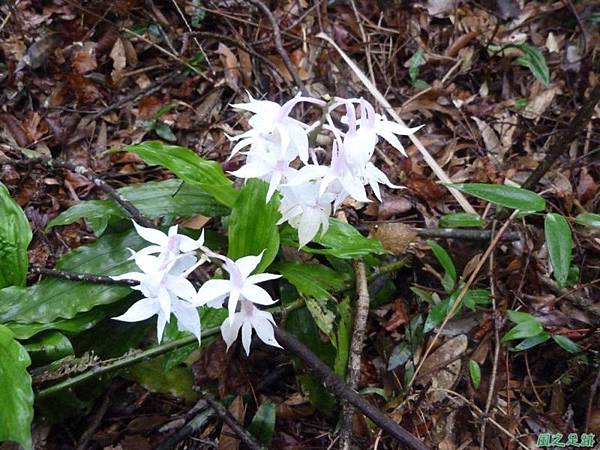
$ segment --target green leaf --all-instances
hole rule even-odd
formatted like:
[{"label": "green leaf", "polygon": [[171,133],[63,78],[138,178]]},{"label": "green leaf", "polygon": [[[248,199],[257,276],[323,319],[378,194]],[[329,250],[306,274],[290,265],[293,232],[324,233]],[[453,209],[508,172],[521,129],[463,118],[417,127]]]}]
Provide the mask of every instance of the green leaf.
[{"label": "green leaf", "polygon": [[515,323],[519,324],[520,323],[531,321],[537,321],[538,319],[534,316],[528,313],[512,310],[507,310],[507,315],[509,319],[510,320]]},{"label": "green leaf", "polygon": [[277,196],[273,196],[270,201],[266,204],[266,195],[269,187],[266,182],[256,179],[250,179],[241,190],[230,215],[228,231],[229,239],[228,256],[235,260],[242,257],[251,255],[255,256],[264,251],[261,262],[256,270],[257,274],[265,270],[273,261],[279,250],[280,237],[277,222],[280,216],[278,209],[279,201]]},{"label": "green leaf", "polygon": [[268,400],[261,404],[253,418],[248,430],[260,444],[266,448],[270,448],[275,427],[276,417],[276,409],[275,404]]},{"label": "green leaf", "polygon": [[565,350],[570,353],[578,353],[582,351],[580,347],[574,342],[566,336],[556,335],[552,335],[553,340],[561,347]]},{"label": "green leaf", "polygon": [[340,377],[344,378],[346,374],[349,356],[353,323],[352,309],[349,297],[345,297],[338,305],[339,323],[337,330],[335,346],[337,350],[334,365],[334,372]]},{"label": "green leaf", "polygon": [[426,333],[432,330],[443,322],[455,298],[451,297],[446,299],[431,307],[430,311],[427,318],[423,329],[424,333]]},{"label": "green leaf", "polygon": [[362,396],[373,395],[377,395],[381,397],[385,400],[387,401],[388,397],[385,392],[385,389],[376,387],[374,386],[370,386],[372,387],[367,387],[360,390],[359,393]]},{"label": "green leaf", "polygon": [[432,293],[424,289],[413,286],[410,289],[418,298],[430,304],[433,304],[434,302]]},{"label": "green leaf", "polygon": [[557,282],[558,286],[562,288],[566,286],[572,259],[572,248],[573,244],[571,231],[566,219],[562,215],[553,213],[548,213],[545,219],[544,226],[546,243],[548,250],[550,263],[554,277]]},{"label": "green leaf", "polygon": [[[319,248],[306,246],[301,249],[309,253],[333,256],[344,259],[351,259],[372,254],[380,255],[387,253],[379,240],[369,239],[365,237],[354,227],[337,219],[330,218],[328,231],[323,235],[317,235],[313,242],[321,245],[326,248]],[[297,231],[287,225],[282,228],[281,235],[282,244],[298,248]]]},{"label": "green leaf", "polygon": [[478,214],[474,213],[452,213],[444,215],[440,218],[439,225],[441,227],[455,228],[476,227],[480,228],[484,226],[485,222]]},{"label": "green leaf", "polygon": [[[124,298],[132,292],[130,288],[125,286],[112,286],[69,281],[49,278],[44,278],[41,282],[26,288],[11,287],[0,290],[0,322],[37,323],[51,323],[60,318],[71,319],[79,313],[91,310],[94,306],[112,303]],[[135,263],[129,259],[130,255],[128,248],[138,250],[147,245],[133,229],[123,234],[104,236],[91,245],[79,247],[60,259],[55,268],[62,270],[103,275],[114,275],[126,273],[134,269]]]},{"label": "green leaf", "polygon": [[41,332],[48,330],[57,330],[72,333],[84,331],[93,327],[104,318],[111,316],[116,316],[124,312],[117,308],[115,309],[114,305],[106,305],[93,308],[92,310],[80,313],[70,319],[58,319],[45,323],[30,323],[26,324],[11,322],[4,323],[15,335],[16,339],[27,339]]},{"label": "green leaf", "polygon": [[471,310],[475,310],[477,305],[485,305],[489,304],[491,295],[490,291],[486,289],[469,289],[465,294],[463,298],[463,304]]},{"label": "green leaf", "polygon": [[28,260],[27,249],[31,240],[32,236],[31,228],[23,211],[16,202],[12,199],[8,190],[1,182],[0,185],[0,288],[11,286],[24,286],[26,281],[26,277],[28,270]]},{"label": "green leaf", "polygon": [[514,351],[524,351],[528,349],[538,345],[546,341],[551,337],[550,333],[545,331],[535,336],[525,339],[512,349]]},{"label": "green leaf", "polygon": [[72,344],[67,337],[57,331],[51,330],[38,335],[31,340],[23,344],[30,356],[35,366],[37,366],[50,363],[74,353]]},{"label": "green leaf", "polygon": [[600,214],[588,213],[582,213],[577,216],[575,220],[577,224],[587,227],[592,228],[600,228]]},{"label": "green leaf", "polygon": [[[230,209],[218,202],[202,188],[175,179],[163,180],[165,181],[152,182],[121,188],[117,190],[124,198],[134,204],[144,216],[153,219],[170,215],[180,217],[190,217],[197,214],[201,214],[209,217],[227,215]],[[67,225],[83,218],[92,226],[92,221],[103,219],[106,224],[109,217],[128,218],[128,213],[112,200],[89,200],[75,205],[62,213],[48,223],[46,229],[56,226]],[[97,230],[92,227],[98,236],[102,234],[103,229]]]},{"label": "green leaf", "polygon": [[0,441],[13,441],[18,443],[26,449],[32,449],[31,432],[31,425],[33,417],[33,404],[34,398],[30,376],[27,369],[31,362],[26,350],[15,340],[12,331],[0,324]]},{"label": "green leaf", "polygon": [[446,250],[434,241],[432,240],[427,240],[427,243],[431,248],[434,254],[438,261],[444,269],[446,273],[450,276],[453,282],[456,283],[457,279],[457,272],[451,257],[446,251]]},{"label": "green leaf", "polygon": [[322,300],[310,297],[305,298],[306,307],[307,307],[319,329],[326,335],[331,336],[335,319],[335,314],[332,310],[328,308],[326,300]]},{"label": "green leaf", "polygon": [[423,51],[420,47],[412,56],[409,61],[409,70],[408,70],[410,81],[414,84],[418,79],[420,71],[420,66],[424,65],[426,62]]},{"label": "green leaf", "polygon": [[536,318],[536,320],[525,321],[518,324],[510,330],[502,337],[501,341],[504,342],[517,339],[524,339],[532,337],[538,335],[544,331],[542,326],[540,322]]},{"label": "green leaf", "polygon": [[406,342],[403,341],[394,347],[388,361],[387,370],[392,371],[404,364],[410,359],[412,355],[412,351],[410,345]]},{"label": "green leaf", "polygon": [[194,382],[191,367],[176,367],[166,372],[163,369],[165,354],[164,355],[139,363],[125,371],[124,375],[129,378],[139,383],[151,392],[161,393],[171,395],[189,401],[194,401],[198,399],[198,394],[193,390]]},{"label": "green leaf", "polygon": [[469,361],[469,370],[471,378],[473,385],[476,390],[479,388],[481,380],[481,370],[479,364],[475,361],[471,359]]},{"label": "green leaf", "polygon": [[348,275],[336,272],[330,268],[321,264],[305,263],[297,261],[286,261],[276,266],[276,270],[287,280],[302,294],[309,297],[325,300],[331,297],[331,292],[341,290],[348,279]]},{"label": "green leaf", "polygon": [[177,139],[170,126],[165,123],[161,122],[157,122],[153,128],[157,135],[163,139],[164,139],[170,142],[175,142]]},{"label": "green leaf", "polygon": [[550,82],[550,75],[548,66],[542,53],[539,49],[536,48],[523,43],[524,44],[512,44],[507,47],[515,47],[520,50],[525,54],[515,59],[515,63],[528,68],[532,73],[544,86],[548,86]]},{"label": "green leaf", "polygon": [[510,208],[528,212],[534,212],[543,210],[546,206],[545,200],[537,194],[528,190],[511,186],[494,184],[471,183],[465,184],[449,184],[449,186],[494,204]]},{"label": "green leaf", "polygon": [[118,150],[135,153],[149,165],[158,165],[166,168],[173,172],[181,179],[191,184],[199,186],[223,204],[232,208],[238,195],[231,182],[224,174],[220,164],[216,162],[202,159],[191,150],[187,148],[171,145],[167,145],[158,141],[149,141],[136,145],[128,146]]}]

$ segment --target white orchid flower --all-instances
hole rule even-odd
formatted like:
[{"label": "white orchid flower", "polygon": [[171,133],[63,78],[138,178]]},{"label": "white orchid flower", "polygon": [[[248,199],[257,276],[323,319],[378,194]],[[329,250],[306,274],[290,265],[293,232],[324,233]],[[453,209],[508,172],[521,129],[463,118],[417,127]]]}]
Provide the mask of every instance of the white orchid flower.
[{"label": "white orchid flower", "polygon": [[329,218],[332,212],[332,204],[336,196],[330,192],[326,192],[321,195],[318,181],[283,186],[281,190],[282,195],[282,199],[279,210],[282,216],[278,223],[280,224],[287,221],[292,227],[298,230],[299,246],[302,247],[309,243],[317,234],[320,230],[322,234],[327,231],[329,224]]},{"label": "white orchid flower", "polygon": [[229,258],[219,255],[211,254],[224,261],[223,268],[229,273],[229,280],[223,280],[213,279],[208,281],[202,285],[195,296],[194,303],[197,306],[208,305],[213,307],[217,306],[218,302],[228,297],[228,303],[229,321],[232,323],[239,300],[243,299],[256,304],[265,305],[271,305],[278,300],[273,300],[269,293],[257,284],[270,280],[279,279],[281,275],[265,273],[251,275],[262,259],[264,251],[256,256],[246,256],[234,261]]},{"label": "white orchid flower", "polygon": [[178,234],[178,225],[171,226],[168,231],[168,234],[156,229],[143,227],[133,221],[134,226],[139,236],[145,240],[154,244],[143,249],[138,252],[132,252],[132,260],[138,255],[151,255],[159,252],[162,264],[166,264],[181,253],[186,253],[193,252],[199,249],[204,249],[204,231],[197,241],[185,235]]},{"label": "white orchid flower", "polygon": [[[423,126],[411,128],[389,120],[383,115],[377,114],[371,104],[362,98],[358,99],[340,99],[332,106],[334,108],[342,104],[346,104],[346,115],[344,119],[348,126],[344,141],[345,145],[349,150],[349,156],[355,161],[364,161],[365,165],[373,154],[374,148],[378,141],[378,137],[382,138],[399,151],[405,156],[407,156],[403,146],[398,139],[396,135],[401,135],[408,136],[413,134]],[[360,110],[360,119],[357,123],[354,103],[358,103]]]},{"label": "white orchid flower", "polygon": [[324,106],[326,102],[316,99],[298,95],[282,105],[274,102],[263,100],[254,100],[248,92],[250,100],[248,103],[234,104],[230,106],[251,112],[255,114],[248,121],[252,129],[242,134],[229,139],[233,141],[239,141],[232,150],[230,158],[245,147],[250,146],[250,152],[264,152],[265,147],[269,144],[269,139],[273,142],[273,134],[277,133],[283,154],[290,150],[304,162],[308,162],[308,138],[306,132],[307,125],[289,116],[294,106],[301,102],[307,102]]},{"label": "white orchid flower", "polygon": [[250,350],[252,329],[254,329],[260,340],[266,344],[272,346],[282,348],[276,340],[274,336],[274,330],[275,322],[271,313],[256,308],[253,303],[243,300],[241,303],[240,311],[235,313],[232,321],[224,321],[221,327],[222,336],[229,349],[237,337],[241,327],[242,333],[242,344],[248,356],[250,354]]},{"label": "white orchid flower", "polygon": [[196,290],[190,281],[185,278],[202,262],[192,255],[182,255],[173,259],[165,266],[159,257],[148,255],[137,255],[135,259],[136,263],[143,272],[133,272],[111,277],[116,280],[127,279],[137,280],[140,284],[131,288],[142,292],[144,298],[135,303],[123,314],[112,319],[129,322],[143,321],[157,314],[157,337],[160,344],[166,323],[170,322],[170,317],[173,313],[177,319],[179,329],[192,332],[200,341],[200,322],[197,311],[191,303],[196,294]]},{"label": "white orchid flower", "polygon": [[260,154],[256,154],[252,153],[248,155],[245,165],[236,171],[228,172],[239,178],[259,178],[269,183],[266,201],[269,202],[276,190],[296,172],[296,169],[290,167],[290,163],[295,159],[297,155],[291,154],[288,150],[287,154],[283,154],[279,151],[271,151]]}]

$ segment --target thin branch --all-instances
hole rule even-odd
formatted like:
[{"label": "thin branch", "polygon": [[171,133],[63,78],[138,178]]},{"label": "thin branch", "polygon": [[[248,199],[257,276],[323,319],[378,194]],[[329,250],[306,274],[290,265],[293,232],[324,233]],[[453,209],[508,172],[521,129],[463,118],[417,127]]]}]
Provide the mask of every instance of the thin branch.
[{"label": "thin branch", "polygon": [[327,387],[329,391],[341,399],[349,402],[353,405],[382,429],[407,447],[416,450],[427,450],[428,448],[424,443],[393,420],[387,415],[379,409],[364,399],[354,390],[350,389],[344,381],[340,378],[316,355],[297,339],[287,333],[279,327],[275,327],[275,336],[277,340],[283,347],[297,355],[313,372],[319,376]]},{"label": "thin branch", "polygon": [[0,162],[14,165],[27,164],[25,165],[38,164],[42,164],[50,169],[65,169],[78,174],[86,178],[101,190],[118,203],[121,207],[127,211],[131,218],[144,227],[155,228],[155,225],[148,219],[129,201],[122,196],[118,191],[96,175],[92,170],[80,165],[76,165],[70,162],[45,158],[40,158],[28,160],[14,160],[6,158],[1,158]]},{"label": "thin branch", "polygon": [[162,441],[158,446],[156,450],[170,450],[176,447],[177,444],[192,435],[198,432],[203,425],[215,414],[213,410],[209,408],[206,400],[200,399],[193,408],[190,415],[193,415],[192,419],[188,421],[185,425]]},{"label": "thin branch", "polygon": [[[457,239],[462,240],[476,240],[489,241],[493,236],[493,232],[490,230],[464,229],[456,228],[433,228],[429,229],[423,228],[415,228],[414,230],[420,237],[435,238]],[[505,241],[516,241],[521,239],[519,232],[507,232],[501,239]]]},{"label": "thin branch", "polygon": [[292,63],[287,52],[283,46],[280,29],[275,17],[268,7],[260,0],[250,0],[248,1],[258,7],[267,17],[272,26],[274,44],[294,82],[304,95],[307,95],[308,91],[298,72]]},{"label": "thin branch", "polygon": [[30,273],[42,275],[77,282],[84,282],[96,284],[129,286],[135,286],[139,284],[139,282],[135,280],[124,279],[120,280],[116,280],[109,276],[75,272],[64,271],[39,267],[30,267]]},{"label": "thin branch", "polygon": [[600,83],[594,87],[569,124],[561,134],[554,141],[547,152],[544,159],[522,185],[523,189],[533,189],[560,156],[562,154],[567,152],[572,142],[576,140],[578,136],[590,120],[594,112],[596,104],[600,101]]},{"label": "thin branch", "polygon": [[[356,289],[358,296],[354,310],[354,320],[348,365],[347,383],[349,388],[353,390],[357,390],[361,366],[361,357],[364,345],[365,332],[367,324],[370,300],[367,281],[365,266],[363,261],[358,259],[354,261],[354,268],[356,280]],[[347,401],[343,406],[343,410],[342,423],[340,435],[340,449],[347,450],[351,449],[352,433],[352,424],[355,408]]]},{"label": "thin branch", "polygon": [[262,448],[251,435],[220,402],[216,401],[212,395],[206,391],[201,391],[201,395],[206,401],[220,419],[227,424],[227,425],[240,439],[245,446],[251,450],[261,450]]},{"label": "thin branch", "polygon": [[83,176],[93,183],[115,201],[128,212],[132,219],[136,221],[140,225],[150,228],[154,228],[156,226],[148,219],[129,201],[122,196],[119,192],[97,176],[93,171],[83,166],[74,164],[70,162],[57,160],[46,160],[45,164],[49,167],[61,168],[69,170]]}]

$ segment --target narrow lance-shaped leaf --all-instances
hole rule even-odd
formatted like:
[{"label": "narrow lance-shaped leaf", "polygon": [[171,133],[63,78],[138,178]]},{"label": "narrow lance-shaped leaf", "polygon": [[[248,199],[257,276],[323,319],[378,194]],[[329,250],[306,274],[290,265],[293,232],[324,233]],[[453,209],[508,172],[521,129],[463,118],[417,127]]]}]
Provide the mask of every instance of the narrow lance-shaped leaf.
[{"label": "narrow lance-shaped leaf", "polygon": [[149,141],[136,145],[128,146],[118,150],[135,153],[149,165],[159,165],[168,169],[177,175],[180,179],[199,186],[212,195],[223,204],[230,207],[234,204],[238,194],[231,182],[224,174],[220,164],[216,162],[202,159],[191,150],[187,148],[166,144],[156,141]]},{"label": "narrow lance-shaped leaf", "polygon": [[445,249],[438,244],[432,240],[428,240],[427,243],[431,248],[437,260],[441,264],[445,271],[451,278],[455,284],[457,280],[457,274],[455,266],[450,256]]},{"label": "narrow lance-shaped leaf", "polygon": [[28,260],[27,249],[32,237],[31,229],[24,213],[17,203],[12,199],[8,190],[1,182],[0,184],[0,288],[11,286],[24,286],[26,281],[26,277],[28,270]]},{"label": "narrow lance-shaped leaf", "polygon": [[546,243],[548,250],[550,264],[552,269],[553,275],[559,287],[565,287],[568,279],[572,256],[572,248],[573,244],[571,231],[566,219],[561,214],[550,213],[546,215],[544,226]]},{"label": "narrow lance-shaped leaf", "polygon": [[257,441],[266,448],[270,448],[273,434],[275,428],[276,414],[276,407],[271,401],[267,400],[261,404],[253,418],[249,428],[250,433],[254,436]]},{"label": "narrow lance-shaped leaf", "polygon": [[582,213],[577,216],[575,220],[577,224],[590,228],[596,228],[596,229],[600,228],[600,214],[588,213]]},{"label": "narrow lance-shaped leaf", "polygon": [[497,205],[528,212],[534,212],[543,210],[546,206],[545,201],[542,197],[535,193],[525,189],[504,185],[476,183],[467,183],[465,184],[449,184],[448,186],[453,187],[461,191],[469,194]]},{"label": "narrow lance-shaped leaf", "polygon": [[264,251],[262,260],[256,270],[258,274],[271,264],[278,252],[280,240],[277,222],[280,216],[278,209],[279,200],[275,195],[267,204],[266,197],[268,186],[265,182],[257,179],[250,179],[241,190],[232,211],[229,221],[229,239],[228,256],[234,260],[244,256],[257,255]]},{"label": "narrow lance-shaped leaf", "polygon": [[33,403],[34,397],[31,385],[31,378],[27,370],[31,360],[26,350],[15,340],[11,330],[0,324],[0,441],[15,441],[28,450],[32,448],[31,435],[31,425],[33,417]]},{"label": "narrow lance-shaped leaf", "polygon": [[476,361],[472,360],[469,360],[469,370],[472,382],[475,389],[478,389],[480,385],[481,379],[481,370],[479,365]]}]

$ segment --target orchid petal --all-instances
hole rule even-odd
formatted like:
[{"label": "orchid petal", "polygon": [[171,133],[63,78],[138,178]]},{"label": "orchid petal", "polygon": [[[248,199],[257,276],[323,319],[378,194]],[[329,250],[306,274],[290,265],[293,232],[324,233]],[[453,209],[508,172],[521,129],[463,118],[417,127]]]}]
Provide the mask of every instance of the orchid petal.
[{"label": "orchid petal", "polygon": [[151,228],[146,228],[139,225],[134,221],[133,222],[134,226],[139,236],[145,240],[152,243],[162,246],[166,244],[168,238],[166,234],[159,230]]},{"label": "orchid petal", "polygon": [[277,300],[273,300],[268,292],[261,287],[251,284],[245,286],[240,290],[241,294],[246,300],[256,304],[265,305],[271,305],[277,302]]},{"label": "orchid petal", "polygon": [[140,300],[135,303],[123,314],[111,319],[127,322],[134,322],[143,321],[151,317],[159,312],[159,306],[155,299],[149,298],[145,298]]}]

